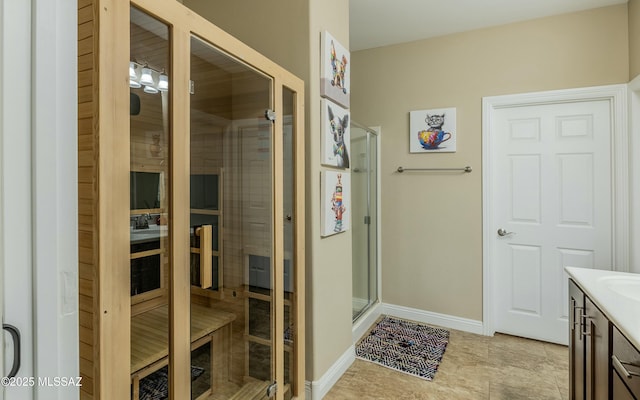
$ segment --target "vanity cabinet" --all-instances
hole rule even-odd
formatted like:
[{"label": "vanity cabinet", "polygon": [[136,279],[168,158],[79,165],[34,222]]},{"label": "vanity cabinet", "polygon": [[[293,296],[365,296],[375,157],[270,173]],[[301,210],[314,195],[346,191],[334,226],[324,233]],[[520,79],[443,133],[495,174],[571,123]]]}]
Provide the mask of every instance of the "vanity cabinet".
[{"label": "vanity cabinet", "polygon": [[574,281],[569,279],[569,318],[570,328],[569,347],[570,367],[569,398],[573,400],[597,400],[610,399],[615,400],[640,399],[640,353],[609,319],[606,314],[606,310],[601,310],[594,302]]}]

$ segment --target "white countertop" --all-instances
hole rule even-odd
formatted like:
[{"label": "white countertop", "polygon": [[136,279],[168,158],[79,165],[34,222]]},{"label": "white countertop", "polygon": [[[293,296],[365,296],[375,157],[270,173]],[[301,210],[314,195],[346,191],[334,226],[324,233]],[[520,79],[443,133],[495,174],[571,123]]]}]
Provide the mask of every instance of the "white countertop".
[{"label": "white countertop", "polygon": [[567,273],[592,301],[629,340],[636,348],[640,350],[640,274],[572,267],[564,267]]},{"label": "white countertop", "polygon": [[149,224],[149,227],[146,229],[136,229],[130,228],[130,243],[138,243],[148,241],[158,240],[162,237],[166,237],[168,233],[168,229],[167,225],[157,225]]}]

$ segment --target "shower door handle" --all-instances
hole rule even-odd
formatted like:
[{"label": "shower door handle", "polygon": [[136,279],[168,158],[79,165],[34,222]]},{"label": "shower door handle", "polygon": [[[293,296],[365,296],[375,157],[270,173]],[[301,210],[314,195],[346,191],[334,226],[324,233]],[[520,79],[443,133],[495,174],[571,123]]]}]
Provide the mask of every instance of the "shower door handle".
[{"label": "shower door handle", "polygon": [[11,325],[7,324],[3,324],[3,329],[7,331],[11,334],[13,340],[14,348],[14,355],[13,362],[11,370],[7,376],[7,378],[15,377],[20,367],[21,359],[20,347],[21,348],[20,334],[19,330],[15,327]]}]

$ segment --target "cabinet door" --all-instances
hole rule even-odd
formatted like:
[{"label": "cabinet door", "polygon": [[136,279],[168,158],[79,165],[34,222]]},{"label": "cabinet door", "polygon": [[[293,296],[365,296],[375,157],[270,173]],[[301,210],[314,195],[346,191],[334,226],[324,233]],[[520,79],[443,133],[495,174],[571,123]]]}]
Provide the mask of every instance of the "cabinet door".
[{"label": "cabinet door", "polygon": [[617,372],[612,372],[612,381],[613,399],[618,400],[635,400],[635,398],[629,390],[625,385],[620,377]]},{"label": "cabinet door", "polygon": [[587,296],[585,302],[584,330],[587,337],[586,346],[586,398],[590,400],[596,400],[609,399],[610,365],[610,334],[609,323],[607,319],[591,301]]},{"label": "cabinet door", "polygon": [[[614,397],[617,400],[616,393],[620,392],[623,393],[623,388],[629,392],[634,399],[640,398],[640,353],[616,327],[612,327],[612,377],[615,382],[616,380],[621,384],[617,389],[615,384],[613,389]],[[622,394],[620,398],[626,398]]]},{"label": "cabinet door", "polygon": [[570,327],[569,331],[570,335],[569,339],[570,359],[570,373],[569,398],[572,400],[583,400],[585,395],[584,389],[585,377],[585,339],[583,335],[582,317],[584,313],[584,294],[572,280],[569,280],[569,319]]}]

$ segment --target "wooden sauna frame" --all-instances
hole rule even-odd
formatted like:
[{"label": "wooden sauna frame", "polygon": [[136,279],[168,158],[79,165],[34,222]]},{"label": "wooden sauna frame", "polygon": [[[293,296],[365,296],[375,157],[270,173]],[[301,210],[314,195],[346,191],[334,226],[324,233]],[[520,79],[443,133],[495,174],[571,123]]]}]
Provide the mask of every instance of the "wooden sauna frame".
[{"label": "wooden sauna frame", "polygon": [[[130,399],[131,377],[128,368],[131,356],[130,337],[131,318],[129,228],[129,173],[130,169],[129,90],[128,79],[130,6],[134,6],[170,26],[171,132],[189,132],[189,77],[190,39],[193,33],[272,79],[274,112],[278,115],[273,130],[273,207],[274,323],[276,328],[273,345],[275,379],[281,388],[284,381],[284,342],[283,227],[274,221],[283,221],[283,182],[282,169],[283,135],[282,100],[284,86],[294,92],[294,233],[295,297],[294,336],[297,343],[292,392],[295,399],[304,397],[305,340],[304,325],[305,273],[304,146],[304,82],[257,52],[174,0],[78,0],[78,151],[80,356],[80,372],[83,377],[80,399]],[[169,244],[172,269],[168,290],[172,299],[169,310],[170,399],[189,399],[190,387],[190,313],[186,312],[190,304],[189,260],[190,248],[187,235],[171,234]],[[172,183],[170,232],[189,232],[189,191],[190,155],[189,142],[183,134],[170,136],[171,158],[170,179]],[[284,390],[277,390],[276,399],[283,399]]]}]

